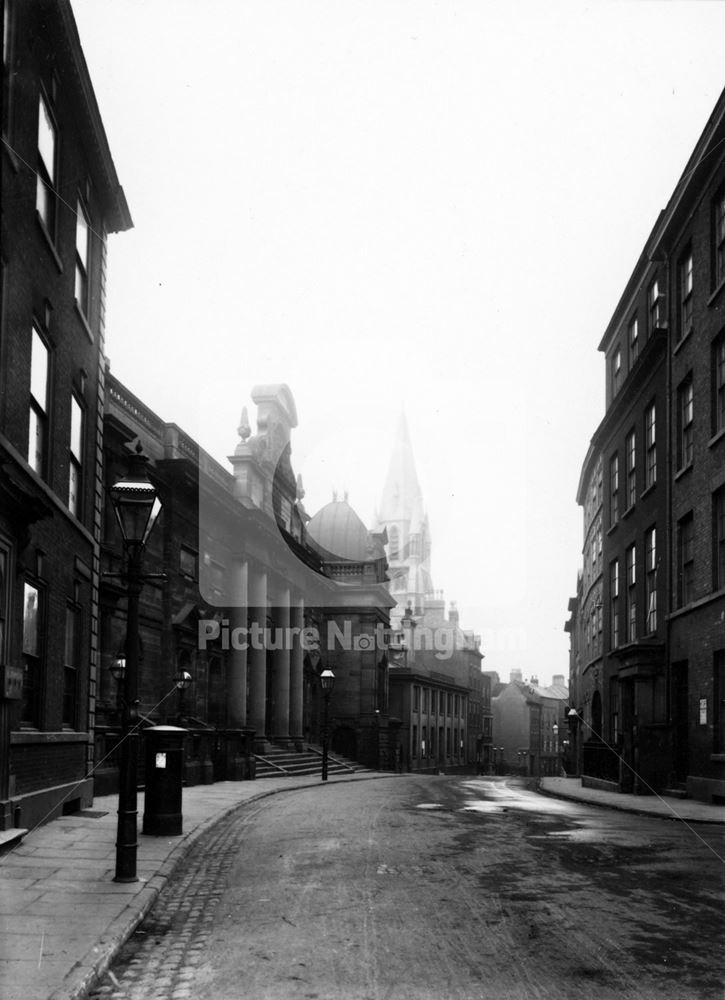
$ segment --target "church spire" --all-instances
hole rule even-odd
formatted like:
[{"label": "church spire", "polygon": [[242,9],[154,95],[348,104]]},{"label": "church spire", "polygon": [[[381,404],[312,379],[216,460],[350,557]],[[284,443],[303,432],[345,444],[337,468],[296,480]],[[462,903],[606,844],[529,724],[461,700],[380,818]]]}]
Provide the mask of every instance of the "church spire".
[{"label": "church spire", "polygon": [[401,412],[395,434],[389,467],[377,513],[378,530],[386,529],[388,537],[387,557],[389,566],[391,594],[399,602],[391,614],[391,621],[395,627],[405,608],[409,605],[418,613],[422,613],[427,599],[433,592],[430,570],[430,541],[427,516],[425,512],[422,493],[418,479],[407,421],[403,412]]},{"label": "church spire", "polygon": [[421,519],[423,509],[422,494],[419,483],[415,464],[407,421],[402,410],[399,417],[393,445],[393,449],[382,495],[378,508],[378,521],[381,526],[400,521],[410,522],[417,515],[417,519]]}]

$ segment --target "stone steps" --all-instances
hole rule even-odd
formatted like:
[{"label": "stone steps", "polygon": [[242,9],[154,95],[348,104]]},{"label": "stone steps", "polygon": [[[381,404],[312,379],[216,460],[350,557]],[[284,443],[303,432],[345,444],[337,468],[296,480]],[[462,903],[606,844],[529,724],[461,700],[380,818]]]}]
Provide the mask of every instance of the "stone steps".
[{"label": "stone steps", "polygon": [[[286,748],[272,747],[265,754],[255,755],[256,767],[256,777],[277,777],[321,774],[322,762],[322,748],[308,746],[305,751],[296,751]],[[328,754],[328,774],[342,774],[368,770],[360,764],[346,759],[337,754]]]}]

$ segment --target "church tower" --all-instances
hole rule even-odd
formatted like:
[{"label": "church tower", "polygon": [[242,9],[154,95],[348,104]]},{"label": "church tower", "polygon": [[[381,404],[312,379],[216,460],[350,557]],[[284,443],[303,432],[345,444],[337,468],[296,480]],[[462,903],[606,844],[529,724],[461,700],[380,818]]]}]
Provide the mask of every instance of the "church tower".
[{"label": "church tower", "polygon": [[386,529],[388,538],[387,555],[389,567],[391,594],[398,604],[391,612],[391,625],[397,627],[408,606],[416,616],[423,614],[427,601],[434,597],[430,568],[430,537],[428,520],[417,475],[407,422],[402,412],[397,427],[391,459],[379,507],[376,513],[377,531]]}]

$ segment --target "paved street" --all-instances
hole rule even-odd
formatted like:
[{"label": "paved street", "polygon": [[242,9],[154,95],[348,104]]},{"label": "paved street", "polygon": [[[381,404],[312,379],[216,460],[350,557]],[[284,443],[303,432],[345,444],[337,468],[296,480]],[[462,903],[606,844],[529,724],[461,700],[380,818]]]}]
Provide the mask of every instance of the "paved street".
[{"label": "paved street", "polygon": [[538,796],[513,780],[412,776],[294,791],[257,802],[223,820],[195,846],[93,997],[222,1000],[234,998],[356,998],[374,1000],[493,998],[666,998],[693,1000],[723,997],[723,827],[648,818]]}]

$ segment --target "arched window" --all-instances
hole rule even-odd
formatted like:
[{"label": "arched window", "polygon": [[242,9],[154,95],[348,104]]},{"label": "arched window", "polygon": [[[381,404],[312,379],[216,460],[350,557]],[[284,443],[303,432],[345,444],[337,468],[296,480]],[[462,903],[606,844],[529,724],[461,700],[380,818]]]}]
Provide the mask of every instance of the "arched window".
[{"label": "arched window", "polygon": [[398,560],[399,556],[399,533],[397,527],[393,526],[390,531],[389,538],[388,556],[390,561]]}]

